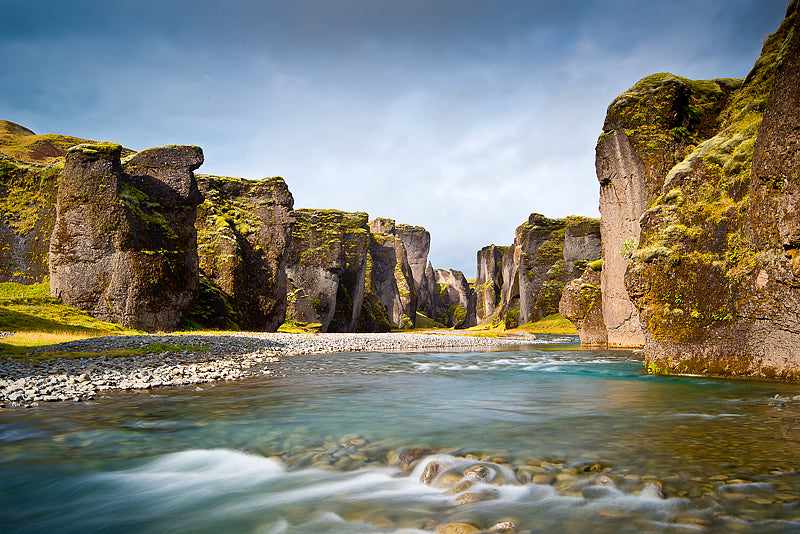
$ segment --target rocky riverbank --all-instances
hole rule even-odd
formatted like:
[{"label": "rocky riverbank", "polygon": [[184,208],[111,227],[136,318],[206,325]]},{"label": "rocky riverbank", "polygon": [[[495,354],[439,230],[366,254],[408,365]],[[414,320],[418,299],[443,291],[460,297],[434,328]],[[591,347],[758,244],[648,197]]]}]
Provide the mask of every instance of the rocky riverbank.
[{"label": "rocky riverbank", "polygon": [[[200,384],[218,380],[231,380],[271,374],[271,365],[280,358],[303,354],[366,351],[393,351],[410,349],[487,347],[501,345],[516,345],[534,342],[535,337],[485,338],[455,335],[410,334],[316,334],[239,333],[218,335],[165,335],[113,336],[80,340],[34,349],[31,353],[62,352],[66,355],[57,359],[0,360],[0,408],[33,407],[40,402],[90,400],[106,391],[114,389],[147,389],[163,386],[179,386]],[[104,355],[86,357],[97,352]],[[126,356],[124,351],[131,351],[132,355]]]}]

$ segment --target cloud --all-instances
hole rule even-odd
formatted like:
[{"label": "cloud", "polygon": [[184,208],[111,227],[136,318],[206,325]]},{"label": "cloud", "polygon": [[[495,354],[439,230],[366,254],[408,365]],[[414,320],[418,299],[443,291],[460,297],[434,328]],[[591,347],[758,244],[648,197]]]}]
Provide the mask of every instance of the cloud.
[{"label": "cloud", "polygon": [[597,215],[597,183],[594,173],[594,149],[608,102],[648,73],[670,71],[689,77],[745,76],[760,51],[761,40],[778,26],[785,9],[785,0],[728,0],[652,2],[629,0],[544,2],[525,0],[308,0],[286,1],[122,0],[111,2],[76,0],[66,9],[57,1],[5,0],[0,11],[0,47],[4,52],[4,75],[0,80],[0,116],[43,133],[52,132],[117,141],[136,150],[172,142],[203,146],[207,160],[200,172],[248,177],[284,175],[299,207],[326,207],[365,212],[427,227],[432,233],[431,259],[437,267],[455,267],[474,277],[476,250],[489,243],[510,244],[516,227],[535,211],[550,216]]}]

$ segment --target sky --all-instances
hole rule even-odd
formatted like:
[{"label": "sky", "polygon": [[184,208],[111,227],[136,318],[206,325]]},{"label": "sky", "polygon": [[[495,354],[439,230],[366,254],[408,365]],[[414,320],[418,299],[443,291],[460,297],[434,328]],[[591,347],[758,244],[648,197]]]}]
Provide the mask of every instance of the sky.
[{"label": "sky", "polygon": [[745,77],[758,57],[764,38],[782,22],[788,0],[499,0],[1,0],[0,11],[0,118],[21,124],[38,134],[55,133],[115,142],[136,150],[173,143],[202,146],[206,160],[199,173],[250,178],[284,176],[298,208],[333,208],[425,227],[431,234],[430,258],[435,268],[455,268],[474,278],[477,251],[488,244],[511,245],[515,230],[533,211],[554,218],[572,214],[599,217],[594,151],[608,104],[640,78],[663,71],[691,78]]}]

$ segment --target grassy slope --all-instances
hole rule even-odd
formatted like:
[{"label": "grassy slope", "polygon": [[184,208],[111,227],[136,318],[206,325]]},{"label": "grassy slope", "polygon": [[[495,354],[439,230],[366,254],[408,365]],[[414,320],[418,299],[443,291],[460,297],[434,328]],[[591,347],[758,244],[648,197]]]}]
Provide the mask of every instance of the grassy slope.
[{"label": "grassy slope", "polygon": [[14,283],[0,283],[0,331],[14,333],[0,339],[0,355],[17,354],[29,348],[78,339],[108,335],[127,334],[136,334],[140,332],[125,329],[118,325],[98,320],[49,296],[48,284],[23,285]]}]

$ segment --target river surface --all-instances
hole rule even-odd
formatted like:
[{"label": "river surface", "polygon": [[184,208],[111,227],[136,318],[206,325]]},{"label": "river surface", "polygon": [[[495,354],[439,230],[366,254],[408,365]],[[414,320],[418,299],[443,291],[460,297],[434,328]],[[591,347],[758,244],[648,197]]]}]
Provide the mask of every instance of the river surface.
[{"label": "river surface", "polygon": [[190,532],[315,533],[431,533],[445,523],[467,522],[485,530],[502,521],[513,521],[517,532],[544,533],[707,532],[800,533],[800,402],[798,385],[645,375],[640,355],[632,351],[582,350],[575,343],[553,342],[480,352],[347,353],[290,357],[276,364],[272,377],[138,392],[114,392],[90,402],[42,404],[39,408],[0,411],[0,533]]}]

